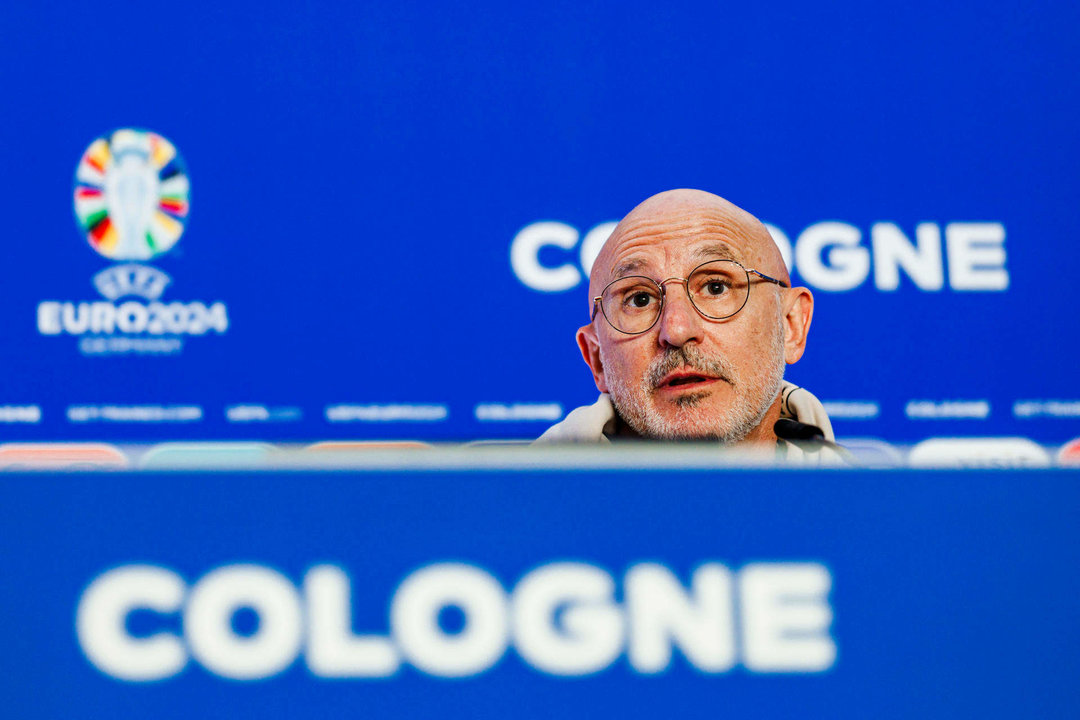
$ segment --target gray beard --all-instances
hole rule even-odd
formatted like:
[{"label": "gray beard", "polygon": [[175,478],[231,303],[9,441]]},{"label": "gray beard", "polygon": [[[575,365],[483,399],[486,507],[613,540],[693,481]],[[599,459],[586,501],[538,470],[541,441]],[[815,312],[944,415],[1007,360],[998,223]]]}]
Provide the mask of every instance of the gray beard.
[{"label": "gray beard", "polygon": [[[644,377],[636,387],[609,379],[608,383],[613,405],[620,419],[636,433],[645,438],[664,440],[714,440],[726,445],[736,444],[744,439],[761,424],[782,388],[784,368],[784,336],[782,326],[778,319],[771,339],[768,356],[762,359],[761,371],[745,379],[726,357],[707,357],[694,345],[670,348],[652,362]],[[680,396],[675,402],[678,411],[675,417],[661,416],[652,405],[654,394],[663,378],[671,372],[684,367],[715,377],[731,384],[735,394],[735,399],[714,418],[703,418],[695,410],[711,393],[706,391]]]}]

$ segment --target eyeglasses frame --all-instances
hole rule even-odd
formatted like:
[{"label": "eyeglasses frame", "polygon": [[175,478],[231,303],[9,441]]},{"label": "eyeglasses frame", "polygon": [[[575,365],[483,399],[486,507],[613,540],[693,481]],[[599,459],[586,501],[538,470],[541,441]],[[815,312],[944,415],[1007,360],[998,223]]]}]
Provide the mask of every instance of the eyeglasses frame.
[{"label": "eyeglasses frame", "polygon": [[[618,332],[629,335],[644,334],[653,328],[663,314],[666,298],[666,283],[677,280],[686,292],[691,305],[698,314],[709,320],[723,320],[732,317],[740,312],[749,301],[750,293],[750,275],[752,274],[767,282],[773,283],[783,288],[791,288],[788,284],[780,280],[764,274],[755,269],[747,269],[738,261],[726,258],[717,258],[702,263],[694,268],[686,278],[672,277],[659,281],[646,276],[630,275],[617,278],[606,285],[600,295],[593,298],[593,309],[590,322],[594,322],[598,311],[602,313],[608,324]],[[729,262],[735,264],[747,274],[747,281],[748,285],[746,297],[738,309],[728,315],[716,317],[705,314],[694,302],[688,287],[689,277],[705,266],[717,262]],[[635,332],[628,332],[617,327],[611,322],[603,308],[602,298],[605,292],[614,284],[630,278],[639,278],[655,284],[660,290],[661,303],[655,319],[648,327],[643,330]]]}]

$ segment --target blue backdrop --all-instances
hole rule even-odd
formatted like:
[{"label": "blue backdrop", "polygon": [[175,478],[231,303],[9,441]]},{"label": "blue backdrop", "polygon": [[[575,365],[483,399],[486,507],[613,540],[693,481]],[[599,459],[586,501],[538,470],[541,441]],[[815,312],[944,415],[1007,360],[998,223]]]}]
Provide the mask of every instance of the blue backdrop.
[{"label": "blue backdrop", "polygon": [[[2,197],[6,238],[1,265],[0,414],[7,439],[78,439],[410,437],[445,439],[530,436],[595,393],[572,334],[587,318],[580,255],[582,237],[658,190],[689,185],[722,194],[772,224],[792,245],[795,277],[815,290],[817,306],[807,355],[788,375],[831,404],[839,434],[911,441],[934,435],[1021,435],[1056,444],[1080,434],[1080,396],[1073,381],[1080,258],[1075,250],[1080,56],[1075,37],[1080,11],[1075,3],[935,3],[922,0],[899,7],[832,4],[657,3],[432,6],[389,3],[5,4],[0,13],[5,94]],[[91,280],[119,262],[94,251],[72,209],[75,172],[91,142],[125,127],[148,130],[170,140],[185,163],[191,209],[173,210],[184,231],[171,251],[139,262],[171,278],[160,302],[221,307],[218,325],[200,335],[193,316],[158,335],[134,320],[107,333],[56,331],[64,303],[150,303],[149,295],[105,298]],[[522,231],[543,220],[553,225],[513,263],[511,248]]]}]

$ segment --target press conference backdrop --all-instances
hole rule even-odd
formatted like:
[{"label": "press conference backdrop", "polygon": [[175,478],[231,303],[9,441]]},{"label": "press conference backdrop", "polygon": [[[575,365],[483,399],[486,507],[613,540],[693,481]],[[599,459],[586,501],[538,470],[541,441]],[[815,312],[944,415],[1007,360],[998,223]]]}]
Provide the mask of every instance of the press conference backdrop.
[{"label": "press conference backdrop", "polygon": [[532,436],[596,394],[572,336],[587,319],[586,271],[613,222],[647,196],[671,187],[698,187],[726,196],[768,222],[794,273],[817,297],[808,351],[788,375],[826,401],[840,435],[881,437],[905,443],[940,435],[1017,435],[1053,446],[1080,435],[1080,392],[1076,385],[1080,96],[1076,2],[940,4],[921,0],[899,8],[854,3],[529,4],[275,3],[158,4],[6,3],[0,11],[5,94],[2,203],[5,237],[0,264],[0,421],[9,440],[80,440],[402,438],[441,440]]}]

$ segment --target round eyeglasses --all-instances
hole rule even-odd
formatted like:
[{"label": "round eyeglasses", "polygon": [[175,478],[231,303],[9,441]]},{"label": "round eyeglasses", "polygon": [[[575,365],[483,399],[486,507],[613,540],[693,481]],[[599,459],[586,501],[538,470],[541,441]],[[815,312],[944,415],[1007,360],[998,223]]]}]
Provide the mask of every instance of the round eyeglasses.
[{"label": "round eyeglasses", "polygon": [[762,280],[787,288],[787,284],[753,269],[747,269],[735,260],[712,260],[696,267],[687,278],[672,277],[659,282],[644,276],[628,276],[616,279],[607,285],[600,296],[594,297],[592,321],[600,311],[614,329],[625,334],[640,334],[648,331],[655,325],[662,313],[668,282],[676,281],[683,285],[694,308],[703,316],[712,320],[723,320],[736,314],[747,304],[751,282],[751,274]]}]

